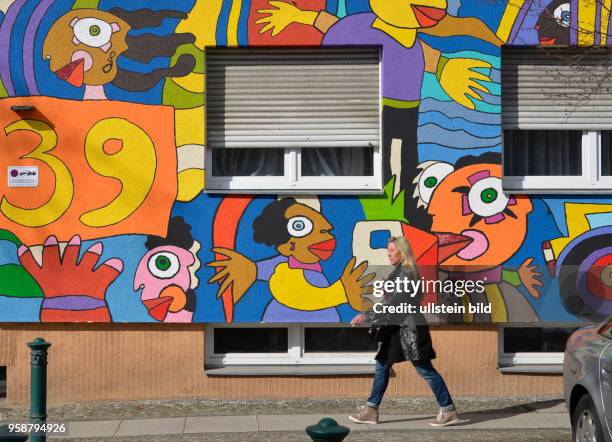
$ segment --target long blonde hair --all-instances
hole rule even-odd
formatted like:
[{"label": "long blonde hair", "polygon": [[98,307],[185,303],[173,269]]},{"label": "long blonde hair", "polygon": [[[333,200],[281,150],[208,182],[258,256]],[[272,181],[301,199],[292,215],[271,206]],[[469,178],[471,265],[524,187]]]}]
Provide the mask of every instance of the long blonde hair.
[{"label": "long blonde hair", "polygon": [[414,255],[412,248],[410,244],[406,238],[402,236],[398,237],[393,237],[393,236],[389,239],[389,243],[393,243],[397,246],[400,251],[402,258],[400,265],[407,268],[407,269],[415,279],[419,279],[419,272]]}]

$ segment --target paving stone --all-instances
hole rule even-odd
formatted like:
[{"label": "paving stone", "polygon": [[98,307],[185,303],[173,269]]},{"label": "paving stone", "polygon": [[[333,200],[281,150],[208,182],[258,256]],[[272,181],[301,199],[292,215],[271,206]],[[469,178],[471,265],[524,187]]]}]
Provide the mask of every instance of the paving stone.
[{"label": "paving stone", "polygon": [[68,423],[67,427],[68,433],[64,436],[77,438],[96,437],[112,437],[118,429],[121,422],[120,420],[114,420],[110,421],[77,422]]},{"label": "paving stone", "polygon": [[249,432],[258,431],[258,424],[256,416],[209,416],[205,417],[187,417],[185,427],[184,433],[226,432],[230,433],[237,432]]},{"label": "paving stone", "polygon": [[121,422],[115,436],[132,436],[155,435],[167,435],[182,434],[185,424],[186,418],[159,418],[157,419],[146,419],[124,420]]}]

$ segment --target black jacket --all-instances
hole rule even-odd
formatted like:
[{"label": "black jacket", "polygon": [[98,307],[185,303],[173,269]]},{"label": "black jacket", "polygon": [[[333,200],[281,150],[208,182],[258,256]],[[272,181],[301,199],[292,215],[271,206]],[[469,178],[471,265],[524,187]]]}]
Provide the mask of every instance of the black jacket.
[{"label": "black jacket", "polygon": [[[418,311],[423,297],[422,291],[413,296],[403,291],[396,291],[392,293],[384,293],[382,302],[383,306],[399,306],[403,303],[415,306],[416,313],[410,314],[404,314],[376,313],[372,310],[365,312],[366,324],[388,327],[387,336],[383,342],[376,357],[377,360],[387,360],[391,352],[391,363],[401,360],[413,361],[434,359],[436,356],[425,317]],[[406,267],[397,265],[387,279],[394,281],[398,278],[418,279],[418,275],[411,273]],[[392,355],[399,352],[403,353],[403,360]],[[399,342],[401,348],[392,348]],[[392,336],[399,333],[399,338]]]}]

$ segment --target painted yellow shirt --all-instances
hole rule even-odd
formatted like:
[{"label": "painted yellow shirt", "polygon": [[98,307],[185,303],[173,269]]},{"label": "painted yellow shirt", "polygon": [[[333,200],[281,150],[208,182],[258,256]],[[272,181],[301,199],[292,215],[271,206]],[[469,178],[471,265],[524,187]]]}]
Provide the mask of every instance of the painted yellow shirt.
[{"label": "painted yellow shirt", "polygon": [[306,279],[303,269],[290,268],[287,263],[282,263],[277,265],[274,272],[270,278],[269,285],[272,296],[280,303],[292,309],[307,311],[314,311],[337,306],[347,302],[347,299],[343,285],[339,280],[327,287],[317,287],[309,283]]}]

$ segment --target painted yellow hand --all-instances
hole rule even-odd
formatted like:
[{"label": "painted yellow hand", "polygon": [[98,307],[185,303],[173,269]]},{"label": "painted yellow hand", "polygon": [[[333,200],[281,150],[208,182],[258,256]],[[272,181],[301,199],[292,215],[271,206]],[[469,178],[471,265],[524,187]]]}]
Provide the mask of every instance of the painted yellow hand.
[{"label": "painted yellow hand", "polygon": [[256,24],[264,24],[263,28],[259,31],[260,35],[272,29],[271,36],[276,36],[288,26],[292,23],[300,23],[309,25],[313,25],[317,16],[317,11],[305,11],[298,8],[292,4],[283,1],[271,0],[267,3],[276,9],[261,9],[256,12],[269,15],[256,21]]},{"label": "painted yellow hand", "polygon": [[342,284],[344,288],[347,299],[351,307],[358,311],[364,311],[369,309],[373,304],[366,296],[372,294],[373,287],[370,283],[375,277],[374,273],[364,275],[368,265],[366,261],[362,262],[355,268],[356,258],[353,256],[346,266],[340,278]]},{"label": "painted yellow hand", "polygon": [[440,84],[447,94],[455,101],[465,107],[470,109],[474,109],[475,105],[472,99],[482,101],[482,97],[478,91],[490,94],[490,90],[478,82],[491,82],[490,77],[473,70],[479,68],[491,68],[490,64],[482,60],[472,59],[454,58],[447,61],[443,68],[439,78]]}]

